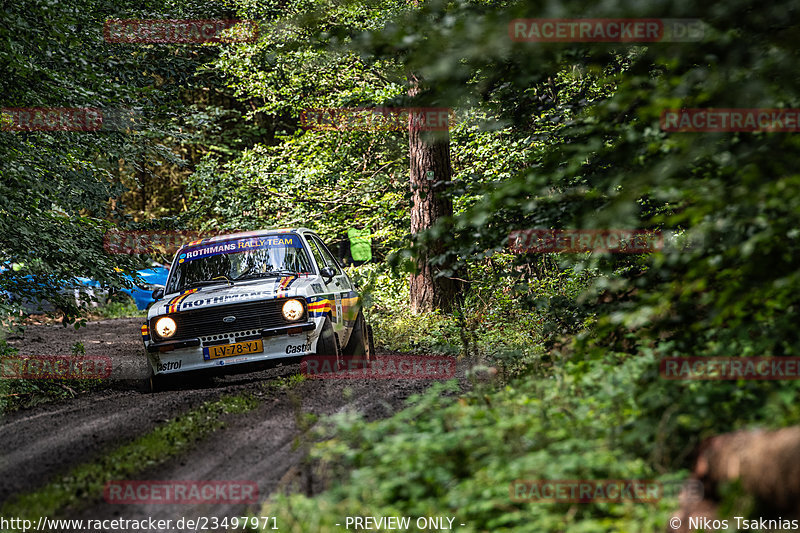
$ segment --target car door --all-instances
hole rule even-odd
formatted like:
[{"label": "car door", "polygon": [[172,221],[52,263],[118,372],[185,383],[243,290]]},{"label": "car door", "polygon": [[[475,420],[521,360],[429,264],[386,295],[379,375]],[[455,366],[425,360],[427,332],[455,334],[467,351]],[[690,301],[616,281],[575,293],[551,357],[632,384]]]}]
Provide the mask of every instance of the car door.
[{"label": "car door", "polygon": [[350,333],[354,325],[354,317],[349,316],[352,314],[351,303],[351,293],[352,289],[350,281],[330,251],[320,238],[313,234],[306,235],[315,257],[320,256],[317,260],[321,268],[327,266],[333,269],[335,274],[327,284],[326,289],[333,294],[335,305],[335,317],[332,316],[335,330],[339,335],[343,347],[348,342]]}]

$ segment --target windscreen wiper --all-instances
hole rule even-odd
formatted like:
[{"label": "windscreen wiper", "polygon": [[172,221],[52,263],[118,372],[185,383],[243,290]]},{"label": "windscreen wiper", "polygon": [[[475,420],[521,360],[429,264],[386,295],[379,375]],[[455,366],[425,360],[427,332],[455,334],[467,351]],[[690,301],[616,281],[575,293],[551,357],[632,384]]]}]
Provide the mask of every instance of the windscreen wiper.
[{"label": "windscreen wiper", "polygon": [[232,281],[228,278],[220,279],[203,280],[191,283],[182,287],[180,290],[184,290],[199,286],[212,285],[212,284],[227,283],[232,286]]},{"label": "windscreen wiper", "polygon": [[254,279],[272,277],[288,275],[296,276],[298,274],[296,272],[286,269],[280,269],[276,270],[271,270],[263,272],[257,273],[244,274],[234,279],[234,281],[238,281],[250,279]]}]

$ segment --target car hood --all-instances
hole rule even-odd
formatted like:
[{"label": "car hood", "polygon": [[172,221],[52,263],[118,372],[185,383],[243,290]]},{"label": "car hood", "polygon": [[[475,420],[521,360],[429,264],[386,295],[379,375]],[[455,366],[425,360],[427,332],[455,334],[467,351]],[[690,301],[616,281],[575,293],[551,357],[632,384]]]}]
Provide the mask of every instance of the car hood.
[{"label": "car hood", "polygon": [[223,284],[198,287],[177,293],[169,294],[151,306],[148,314],[148,318],[155,316],[182,311],[228,305],[236,303],[296,296],[304,297],[319,291],[322,283],[318,276],[284,276],[243,282],[239,282],[232,286]]}]

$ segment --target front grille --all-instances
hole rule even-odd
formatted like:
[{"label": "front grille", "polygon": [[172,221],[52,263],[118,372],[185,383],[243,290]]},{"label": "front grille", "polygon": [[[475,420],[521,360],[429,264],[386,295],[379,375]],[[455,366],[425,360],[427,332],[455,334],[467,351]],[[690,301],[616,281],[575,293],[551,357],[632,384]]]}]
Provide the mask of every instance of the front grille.
[{"label": "front grille", "polygon": [[233,342],[237,342],[254,339],[262,337],[261,330],[256,329],[254,330],[248,330],[204,336],[199,337],[203,346],[226,344]]},{"label": "front grille", "polygon": [[[274,300],[218,306],[205,309],[195,309],[174,313],[169,315],[177,324],[177,333],[170,341],[179,339],[204,337],[246,330],[258,330],[283,326],[291,324],[283,318],[281,311],[282,305],[287,299]],[[231,323],[223,323],[223,317],[235,316],[236,320]],[[155,317],[150,324],[151,331],[155,331],[155,322],[159,317]],[[307,314],[305,310],[303,316],[297,323],[303,322]]]}]

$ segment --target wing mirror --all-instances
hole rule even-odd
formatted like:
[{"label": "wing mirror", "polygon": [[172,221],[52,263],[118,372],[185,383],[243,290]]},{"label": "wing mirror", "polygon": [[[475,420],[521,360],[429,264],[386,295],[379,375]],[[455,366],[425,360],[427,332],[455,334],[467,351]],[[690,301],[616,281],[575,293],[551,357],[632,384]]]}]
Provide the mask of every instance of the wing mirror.
[{"label": "wing mirror", "polygon": [[160,300],[164,295],[164,288],[157,288],[152,292],[152,296],[155,301]]},{"label": "wing mirror", "polygon": [[326,266],[320,270],[320,273],[323,278],[328,278],[324,280],[326,284],[330,282],[335,275],[335,271],[332,267]]}]

